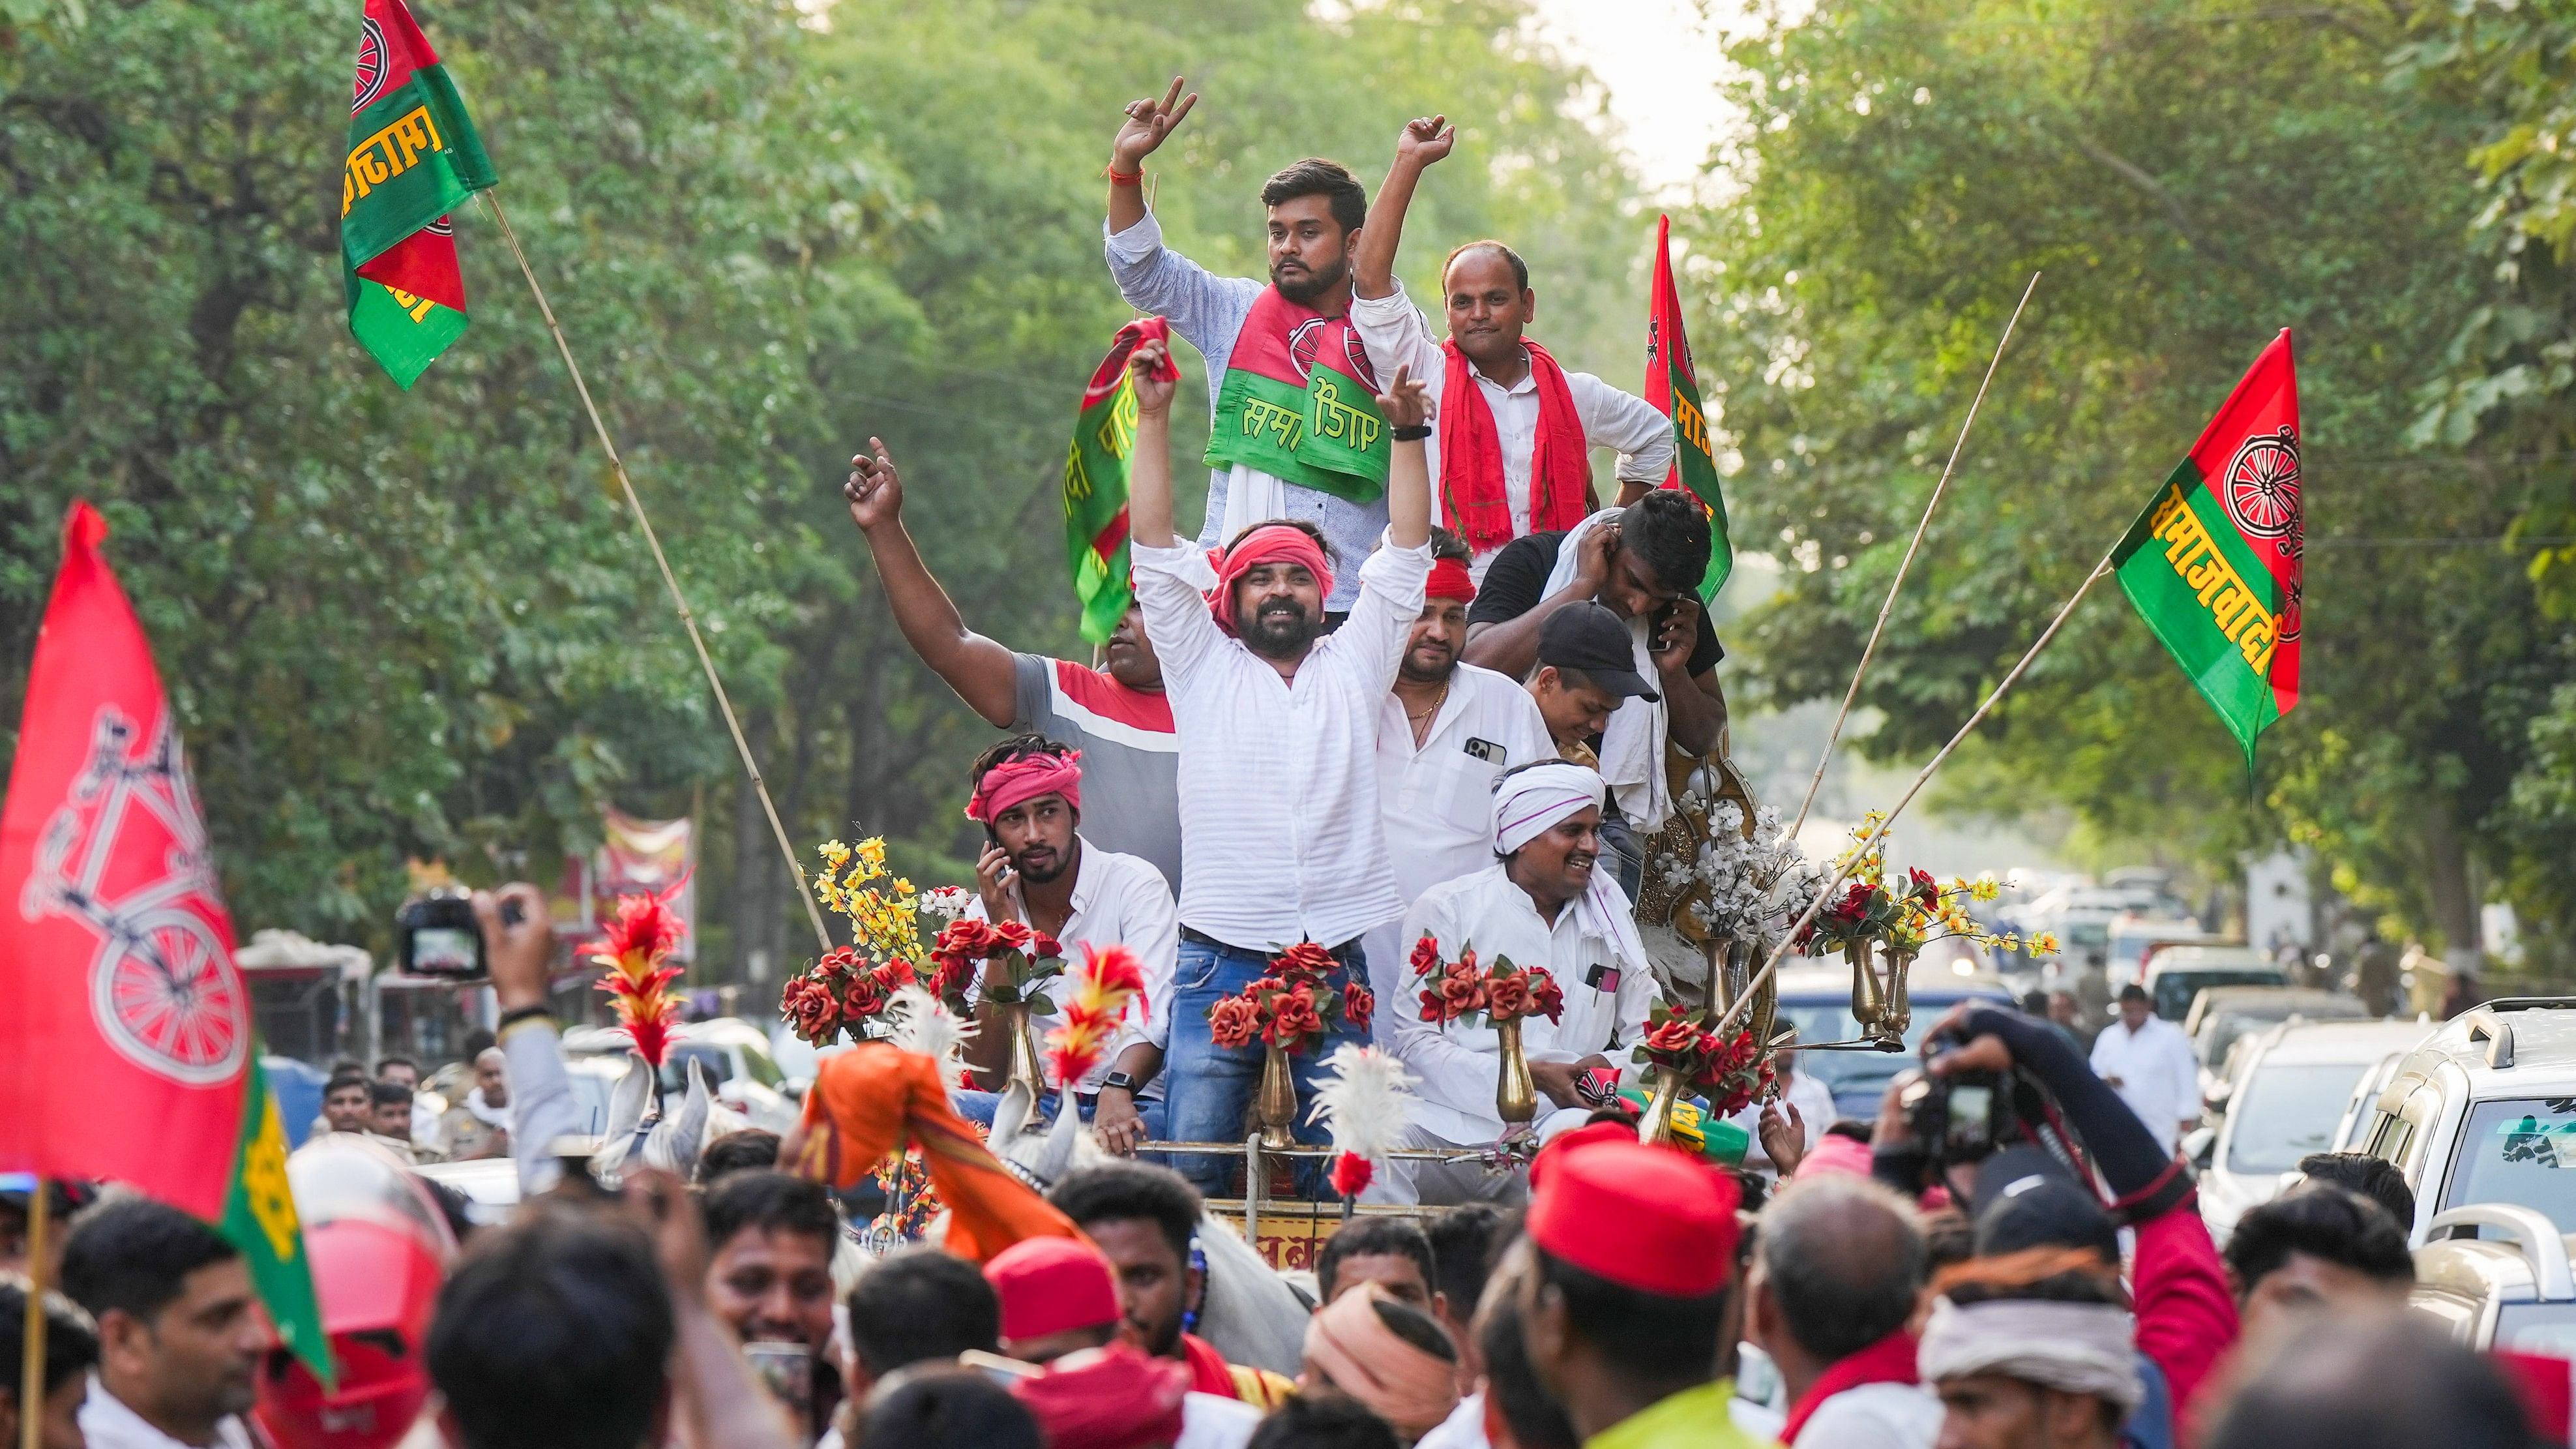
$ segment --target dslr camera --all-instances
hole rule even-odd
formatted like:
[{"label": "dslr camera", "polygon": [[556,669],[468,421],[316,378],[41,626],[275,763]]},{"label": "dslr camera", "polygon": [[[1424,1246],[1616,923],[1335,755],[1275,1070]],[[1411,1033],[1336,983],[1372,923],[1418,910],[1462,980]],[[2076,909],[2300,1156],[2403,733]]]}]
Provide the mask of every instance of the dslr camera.
[{"label": "dslr camera", "polygon": [[1928,1162],[1944,1168],[1982,1160],[2014,1140],[2020,1125],[2012,1083],[2005,1077],[1991,1072],[1958,1072],[1943,1076],[1926,1073],[1903,1090],[1899,1099],[1913,1144]]},{"label": "dslr camera", "polygon": [[[404,903],[395,915],[397,967],[403,973],[462,981],[482,980],[489,974],[485,939],[473,910],[471,892],[462,886],[450,885],[432,888]],[[519,901],[503,900],[501,909],[504,922],[515,926],[525,917]]]}]

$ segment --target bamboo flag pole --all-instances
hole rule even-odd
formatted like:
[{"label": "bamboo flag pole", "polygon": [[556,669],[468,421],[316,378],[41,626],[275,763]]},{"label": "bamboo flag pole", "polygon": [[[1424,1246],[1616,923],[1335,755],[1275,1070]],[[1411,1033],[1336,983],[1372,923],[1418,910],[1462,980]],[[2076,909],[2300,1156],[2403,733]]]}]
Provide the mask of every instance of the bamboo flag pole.
[{"label": "bamboo flag pole", "polygon": [[1794,841],[1811,808],[1841,732],[1852,709],[1863,678],[1886,627],[1894,603],[1959,460],[1982,403],[2018,321],[2041,275],[2035,270],[2005,328],[1950,454],[1891,582],[1844,699],[1824,742],[1814,774],[1786,836]]},{"label": "bamboo flag pole", "polygon": [[47,1288],[48,1234],[51,1186],[40,1173],[35,1177],[28,1210],[26,1296],[23,1315],[22,1359],[17,1400],[20,1428],[19,1449],[42,1449],[42,1429],[46,1399],[43,1386],[47,1325],[44,1297]]},{"label": "bamboo flag pole", "polygon": [[799,896],[822,951],[829,953],[833,944],[818,907],[697,624],[638,495],[526,255],[493,191],[487,189],[476,194],[491,214],[525,278],[575,386],[598,441],[620,485],[625,500],[646,541],[716,699],[741,760],[766,815],[770,829],[796,883]]},{"label": "bamboo flag pole", "polygon": [[1736,1021],[1792,948],[1797,936],[1813,922],[1873,842],[1883,839],[1906,807],[1952,753],[1972,733],[2061,628],[2095,583],[2112,569],[2113,555],[2107,552],[2022,657],[1939,752],[1921,770],[1874,830],[1864,834],[1771,954],[1714,1028],[1722,1036]]}]

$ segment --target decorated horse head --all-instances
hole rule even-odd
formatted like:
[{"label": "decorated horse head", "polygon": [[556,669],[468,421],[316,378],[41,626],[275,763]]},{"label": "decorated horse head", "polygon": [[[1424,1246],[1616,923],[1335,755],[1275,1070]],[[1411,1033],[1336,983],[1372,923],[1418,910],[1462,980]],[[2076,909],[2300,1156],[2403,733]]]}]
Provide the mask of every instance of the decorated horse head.
[{"label": "decorated horse head", "polygon": [[630,1053],[628,1070],[613,1090],[601,1143],[590,1161],[594,1172],[604,1177],[614,1175],[631,1160],[674,1173],[685,1180],[692,1178],[706,1143],[749,1125],[748,1119],[715,1099],[707,1084],[702,1061],[692,1057],[687,1061],[688,1087],[678,1108],[667,1115],[654,1115],[660,1074],[639,1054]]}]

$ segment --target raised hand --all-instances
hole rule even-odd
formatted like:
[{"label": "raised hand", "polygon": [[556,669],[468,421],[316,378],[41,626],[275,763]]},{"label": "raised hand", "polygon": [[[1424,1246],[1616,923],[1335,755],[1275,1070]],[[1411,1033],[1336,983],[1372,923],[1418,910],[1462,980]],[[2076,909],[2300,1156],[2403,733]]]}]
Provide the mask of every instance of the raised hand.
[{"label": "raised hand", "polygon": [[845,482],[843,490],[854,521],[864,533],[899,520],[902,500],[902,487],[896,467],[881,439],[872,436],[868,441],[872,453],[860,453],[851,460],[853,470]]},{"label": "raised hand", "polygon": [[1140,414],[1155,417],[1166,416],[1177,390],[1178,376],[1169,369],[1168,343],[1147,339],[1139,343],[1129,357],[1128,368],[1134,387]]},{"label": "raised hand", "polygon": [[1116,170],[1132,173],[1178,126],[1199,99],[1196,91],[1183,96],[1184,78],[1175,75],[1165,96],[1159,102],[1151,97],[1141,98],[1127,105],[1124,122],[1113,141],[1112,161]]},{"label": "raised hand", "polygon": [[1417,167],[1433,164],[1449,155],[1454,145],[1456,128],[1446,123],[1444,115],[1426,117],[1408,121],[1398,140],[1396,158],[1399,164],[1409,163]]},{"label": "raised hand", "polygon": [[1380,411],[1392,427],[1409,427],[1422,425],[1434,415],[1435,407],[1424,381],[1412,377],[1408,365],[1399,365],[1386,390],[1376,400]]}]

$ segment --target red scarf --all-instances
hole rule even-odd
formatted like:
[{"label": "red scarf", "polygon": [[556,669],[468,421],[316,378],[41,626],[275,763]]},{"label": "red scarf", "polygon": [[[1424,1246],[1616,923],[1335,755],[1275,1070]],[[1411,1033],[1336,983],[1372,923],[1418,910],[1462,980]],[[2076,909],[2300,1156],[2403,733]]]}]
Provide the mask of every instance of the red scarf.
[{"label": "red scarf", "polygon": [[[1505,488],[1502,450],[1491,409],[1476,383],[1468,360],[1453,341],[1443,343],[1446,367],[1439,420],[1443,510],[1448,525],[1462,534],[1476,554],[1491,552],[1514,537]],[[1570,529],[1591,512],[1588,441],[1561,368],[1540,344],[1523,339],[1539,399],[1539,417],[1530,467],[1532,532]]]},{"label": "red scarf", "polygon": [[1794,1445],[1805,1424],[1828,1399],[1847,1390],[1878,1383],[1917,1384],[1916,1339],[1902,1327],[1877,1342],[1842,1359],[1830,1366],[1792,1406],[1779,1437],[1783,1445]]},{"label": "red scarf", "polygon": [[1190,1388],[1194,1391],[1231,1399],[1240,1398],[1228,1363],[1218,1350],[1204,1340],[1192,1334],[1183,1333],[1180,1341],[1186,1361],[1192,1375]]}]

